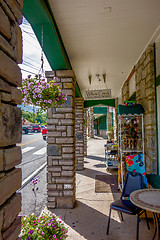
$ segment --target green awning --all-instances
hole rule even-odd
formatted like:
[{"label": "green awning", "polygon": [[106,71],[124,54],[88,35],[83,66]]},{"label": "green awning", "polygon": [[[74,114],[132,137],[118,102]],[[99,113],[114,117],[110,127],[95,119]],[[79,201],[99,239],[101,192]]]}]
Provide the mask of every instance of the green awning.
[{"label": "green awning", "polygon": [[144,109],[142,105],[140,104],[136,104],[132,106],[128,106],[118,105],[118,115],[139,115],[144,113]]},{"label": "green awning", "polygon": [[115,107],[115,99],[103,99],[99,100],[85,100],[84,103],[84,108],[88,108],[94,106],[102,105],[106,106]]}]

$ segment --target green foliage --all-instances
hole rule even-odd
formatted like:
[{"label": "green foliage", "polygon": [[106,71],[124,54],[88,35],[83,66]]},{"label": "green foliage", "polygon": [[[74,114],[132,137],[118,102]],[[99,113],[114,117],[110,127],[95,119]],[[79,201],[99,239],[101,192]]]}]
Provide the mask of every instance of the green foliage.
[{"label": "green foliage", "polygon": [[68,230],[64,225],[64,224],[61,219],[54,214],[48,212],[48,213],[43,212],[41,216],[40,217],[36,217],[35,214],[32,214],[28,216],[23,216],[22,219],[22,229],[20,239],[25,240],[35,240],[39,239],[39,240],[43,239],[47,240],[51,239],[58,240],[63,240],[67,238],[67,234]]},{"label": "green foliage", "polygon": [[42,111],[38,111],[38,112],[34,114],[33,112],[29,112],[29,111],[22,110],[22,117],[27,120],[31,122],[43,124],[46,124],[47,118],[47,113],[45,112],[43,113]]}]

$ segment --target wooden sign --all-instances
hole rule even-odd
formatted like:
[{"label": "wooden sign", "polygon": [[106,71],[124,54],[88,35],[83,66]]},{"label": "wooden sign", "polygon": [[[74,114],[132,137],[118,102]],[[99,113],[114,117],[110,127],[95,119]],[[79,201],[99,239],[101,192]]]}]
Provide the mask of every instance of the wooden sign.
[{"label": "wooden sign", "polygon": [[111,98],[111,89],[105,89],[101,90],[91,90],[85,91],[85,100],[88,100],[101,99]]}]

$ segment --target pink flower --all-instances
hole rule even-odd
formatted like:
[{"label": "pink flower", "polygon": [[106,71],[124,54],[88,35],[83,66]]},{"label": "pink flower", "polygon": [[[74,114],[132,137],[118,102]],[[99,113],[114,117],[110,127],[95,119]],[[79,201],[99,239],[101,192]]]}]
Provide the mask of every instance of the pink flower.
[{"label": "pink flower", "polygon": [[56,238],[56,235],[54,233],[53,238]]}]

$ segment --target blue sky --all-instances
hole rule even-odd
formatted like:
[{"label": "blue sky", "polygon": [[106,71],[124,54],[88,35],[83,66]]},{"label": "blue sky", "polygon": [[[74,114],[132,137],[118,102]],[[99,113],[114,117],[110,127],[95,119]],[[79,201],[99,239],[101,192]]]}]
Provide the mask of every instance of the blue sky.
[{"label": "blue sky", "polygon": [[[29,75],[35,76],[33,75],[38,74],[41,68],[41,54],[42,50],[36,37],[30,25],[27,20],[23,18],[23,22],[20,27],[21,27],[22,32],[23,44],[23,63],[19,65],[21,69],[22,73],[22,77],[25,78]],[[52,70],[51,69],[51,68],[44,54],[43,53],[44,61],[44,71]]]}]

